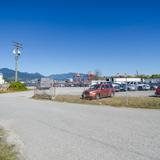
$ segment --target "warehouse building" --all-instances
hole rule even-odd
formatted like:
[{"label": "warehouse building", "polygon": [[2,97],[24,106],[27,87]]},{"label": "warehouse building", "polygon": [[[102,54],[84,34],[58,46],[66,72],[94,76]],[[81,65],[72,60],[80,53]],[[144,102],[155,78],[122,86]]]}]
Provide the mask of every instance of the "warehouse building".
[{"label": "warehouse building", "polygon": [[144,79],[140,78],[135,78],[121,77],[109,77],[111,78],[106,78],[107,83],[108,82],[118,83],[122,84],[120,83],[133,82],[144,82]]}]

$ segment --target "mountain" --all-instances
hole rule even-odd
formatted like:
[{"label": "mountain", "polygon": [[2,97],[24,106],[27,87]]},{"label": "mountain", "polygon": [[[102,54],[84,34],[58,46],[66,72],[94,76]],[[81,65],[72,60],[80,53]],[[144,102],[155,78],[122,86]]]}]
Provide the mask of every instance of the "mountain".
[{"label": "mountain", "polygon": [[[53,74],[48,77],[55,80],[63,80],[70,79],[74,77],[76,73],[71,72],[69,73],[57,74]],[[86,78],[87,76],[87,74],[81,73],[80,72],[81,77]]]},{"label": "mountain", "polygon": [[[22,72],[18,72],[19,80],[24,81],[30,80],[37,79],[44,77],[46,77],[41,74],[39,73],[34,73]],[[74,77],[76,73],[71,72],[69,73],[57,74],[53,74],[49,76],[46,76],[48,77],[55,80],[63,80],[70,79]],[[14,80],[15,78],[15,71],[7,68],[1,68],[0,71],[0,73],[2,73],[4,78],[8,80]],[[80,72],[81,77],[85,79],[87,78],[87,74],[81,73]]]},{"label": "mountain", "polygon": [[[27,80],[31,80],[44,77],[44,76],[39,73],[32,73],[22,72],[18,72],[19,80],[26,81]],[[1,68],[0,71],[0,73],[2,73],[4,78],[8,80],[14,80],[15,76],[15,71],[7,68]]]}]

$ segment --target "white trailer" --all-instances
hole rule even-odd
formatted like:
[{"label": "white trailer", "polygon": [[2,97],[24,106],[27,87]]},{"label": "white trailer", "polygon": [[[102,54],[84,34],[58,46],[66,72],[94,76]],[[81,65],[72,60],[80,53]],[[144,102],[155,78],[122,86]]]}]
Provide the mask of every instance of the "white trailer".
[{"label": "white trailer", "polygon": [[121,83],[132,82],[143,82],[144,80],[140,78],[113,78],[115,84],[116,83],[120,83],[121,85]]}]

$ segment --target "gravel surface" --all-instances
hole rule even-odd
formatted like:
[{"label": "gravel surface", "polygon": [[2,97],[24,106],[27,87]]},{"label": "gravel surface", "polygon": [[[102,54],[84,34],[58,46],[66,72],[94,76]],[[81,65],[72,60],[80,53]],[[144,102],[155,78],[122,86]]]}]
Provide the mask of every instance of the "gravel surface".
[{"label": "gravel surface", "polygon": [[[84,90],[88,88],[78,87],[66,87],[62,88],[64,87],[58,87],[60,88],[56,88],[56,95],[81,95]],[[141,96],[145,97],[152,96],[155,94],[155,91],[129,91],[127,92],[128,96],[138,97]],[[116,94],[114,95],[119,96],[126,96],[126,92],[116,92]],[[48,93],[50,93],[49,90]],[[51,94],[53,92],[52,90]]]},{"label": "gravel surface", "polygon": [[49,101],[34,100],[29,97],[33,94],[31,90],[30,92],[26,92],[7,94],[0,94],[0,121],[4,126],[7,121],[7,127],[19,137],[19,141],[23,142],[23,151],[27,160],[160,160],[160,110],[135,109],[127,108],[118,108],[99,106],[95,106],[61,103]]},{"label": "gravel surface", "polygon": [[[57,88],[56,90],[56,94],[59,95],[81,95],[85,88],[81,87],[81,88],[76,87],[78,88],[74,87],[76,88],[72,87],[74,88]],[[147,91],[127,91],[128,96],[137,97],[147,97],[155,95],[155,91],[151,90]],[[115,96],[126,96],[126,92],[117,92],[116,91]]]}]

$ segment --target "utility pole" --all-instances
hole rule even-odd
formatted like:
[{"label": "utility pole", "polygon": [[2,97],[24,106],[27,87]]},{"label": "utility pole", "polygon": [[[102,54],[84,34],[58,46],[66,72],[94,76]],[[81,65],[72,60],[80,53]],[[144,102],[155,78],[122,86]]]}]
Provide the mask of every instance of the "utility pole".
[{"label": "utility pole", "polygon": [[127,78],[127,73],[125,73],[126,83],[126,106],[128,106],[128,86],[127,81],[128,83]]},{"label": "utility pole", "polygon": [[138,70],[136,70],[136,71],[136,75],[138,78],[139,74]]},{"label": "utility pole", "polygon": [[13,46],[16,48],[13,50],[13,54],[15,54],[15,82],[19,81],[18,80],[18,66],[19,62],[18,64],[19,60],[19,57],[21,54],[20,50],[18,49],[22,48],[22,44],[17,42],[13,42]]}]

